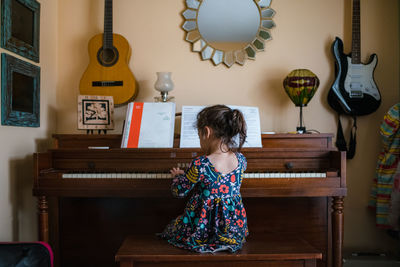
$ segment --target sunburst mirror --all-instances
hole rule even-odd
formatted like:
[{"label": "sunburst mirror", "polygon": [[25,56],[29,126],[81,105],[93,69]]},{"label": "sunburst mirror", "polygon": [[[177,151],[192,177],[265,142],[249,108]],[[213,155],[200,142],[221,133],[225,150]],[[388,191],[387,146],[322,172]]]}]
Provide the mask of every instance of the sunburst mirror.
[{"label": "sunburst mirror", "polygon": [[255,59],[256,52],[264,50],[265,42],[271,39],[270,30],[276,25],[272,19],[276,12],[271,7],[271,0],[186,0],[186,8],[182,14],[185,20],[182,27],[186,32],[186,41],[192,43],[192,51],[200,53],[202,60],[210,60],[216,65],[223,63],[230,68],[235,63],[243,65],[247,59]]}]

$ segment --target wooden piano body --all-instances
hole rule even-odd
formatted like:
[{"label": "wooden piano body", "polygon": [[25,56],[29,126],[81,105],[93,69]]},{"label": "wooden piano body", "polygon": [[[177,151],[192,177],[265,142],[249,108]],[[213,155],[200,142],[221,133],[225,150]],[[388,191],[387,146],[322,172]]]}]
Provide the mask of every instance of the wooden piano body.
[{"label": "wooden piano body", "polygon": [[[171,179],[161,177],[173,166],[185,166],[194,157],[202,153],[197,149],[119,149],[121,135],[54,135],[56,147],[47,152],[34,154],[34,183],[33,194],[38,197],[39,225],[39,239],[45,241],[49,241],[56,253],[56,262],[60,266],[115,266],[114,256],[125,237],[129,235],[160,232],[166,224],[183,210],[185,199],[174,199],[169,191]],[[322,260],[318,260],[317,266],[341,266],[343,230],[343,199],[346,194],[346,175],[345,154],[334,150],[331,144],[332,134],[277,134],[275,135],[263,135],[263,149],[247,148],[242,151],[248,159],[247,179],[245,178],[241,190],[247,212],[250,235],[266,235],[272,233],[299,237],[322,252]],[[110,149],[88,149],[88,146],[102,147],[106,146]],[[297,172],[306,173],[301,177],[294,177]],[[283,177],[289,172],[292,177]],[[311,175],[314,171],[319,175]]]}]

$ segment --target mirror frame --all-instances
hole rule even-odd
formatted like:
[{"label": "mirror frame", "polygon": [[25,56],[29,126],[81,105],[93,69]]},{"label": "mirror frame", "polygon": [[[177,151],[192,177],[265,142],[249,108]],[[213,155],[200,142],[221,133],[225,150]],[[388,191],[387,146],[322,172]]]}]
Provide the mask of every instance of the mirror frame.
[{"label": "mirror frame", "polygon": [[256,35],[253,40],[241,49],[236,50],[224,51],[216,49],[201,36],[197,24],[198,12],[201,6],[204,1],[212,1],[210,0],[185,0],[186,8],[182,13],[185,20],[182,27],[186,32],[185,40],[192,43],[192,51],[200,53],[202,60],[211,60],[216,65],[223,63],[228,67],[231,67],[235,62],[243,66],[247,59],[255,60],[256,52],[264,51],[265,44],[264,42],[272,39],[270,32],[270,30],[276,26],[272,19],[276,12],[270,7],[272,0],[253,0],[259,10],[260,18],[260,24]]}]

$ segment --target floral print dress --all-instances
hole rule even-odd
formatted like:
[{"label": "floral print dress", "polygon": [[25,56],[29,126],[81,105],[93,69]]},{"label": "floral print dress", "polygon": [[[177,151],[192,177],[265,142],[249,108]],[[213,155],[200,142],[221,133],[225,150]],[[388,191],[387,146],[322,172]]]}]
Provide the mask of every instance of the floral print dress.
[{"label": "floral print dress", "polygon": [[228,250],[232,252],[239,250],[242,246],[248,233],[246,213],[240,193],[240,188],[242,180],[243,174],[247,166],[246,158],[240,153],[235,153],[238,160],[238,167],[229,173],[224,175],[218,172],[206,156],[201,156],[194,159],[184,174],[176,176],[173,180],[171,188],[173,196],[180,197],[185,197],[190,191],[194,191],[185,207],[184,212],[170,223],[161,234],[162,238],[166,239],[169,243],[178,247],[198,252],[214,252],[224,250]]}]

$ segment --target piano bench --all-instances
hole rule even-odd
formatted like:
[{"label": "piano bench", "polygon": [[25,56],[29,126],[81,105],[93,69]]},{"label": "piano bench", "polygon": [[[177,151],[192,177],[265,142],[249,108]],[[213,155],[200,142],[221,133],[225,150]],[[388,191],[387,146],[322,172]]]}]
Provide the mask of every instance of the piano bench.
[{"label": "piano bench", "polygon": [[256,267],[260,266],[277,267],[290,267],[295,266],[312,267],[317,266],[317,260],[322,260],[322,253],[303,240],[289,236],[285,237],[280,235],[266,234],[259,235],[255,234],[251,234],[242,248],[238,253],[222,252],[201,254],[182,249],[177,248],[169,244],[164,240],[160,239],[154,235],[141,235],[129,236],[124,240],[115,257],[116,262],[119,262],[119,267],[132,267],[147,266],[170,267],[188,266],[193,267],[202,266],[217,266],[221,267],[226,266],[232,267],[247,266]]}]

